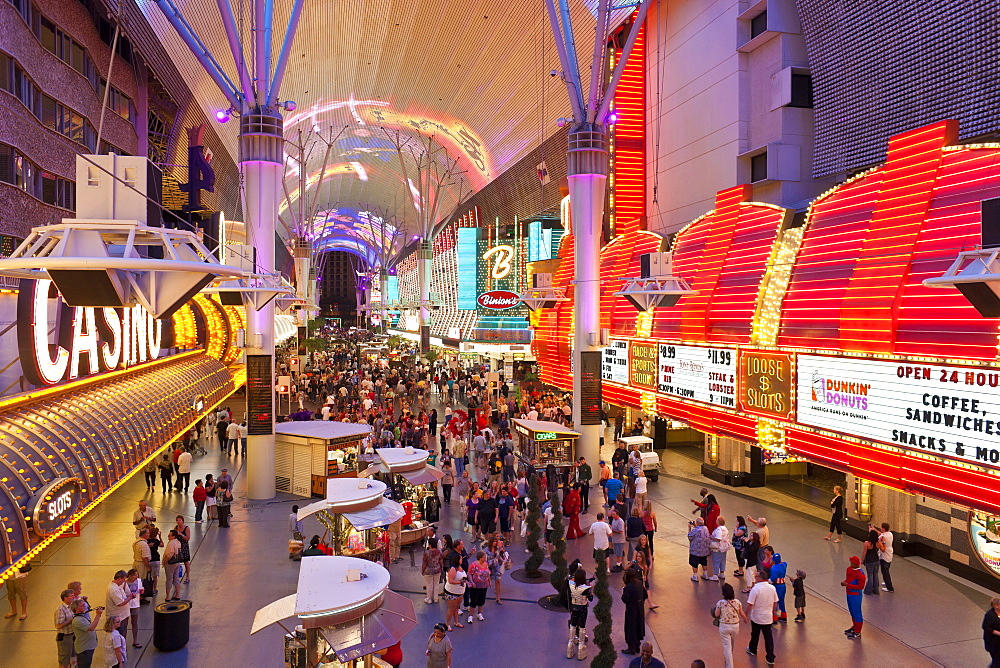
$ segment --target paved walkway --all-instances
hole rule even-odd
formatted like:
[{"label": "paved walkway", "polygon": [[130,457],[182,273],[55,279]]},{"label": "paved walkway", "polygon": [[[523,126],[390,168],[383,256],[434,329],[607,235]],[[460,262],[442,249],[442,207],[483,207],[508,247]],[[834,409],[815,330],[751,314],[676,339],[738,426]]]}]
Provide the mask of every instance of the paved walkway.
[{"label": "paved walkway", "polygon": [[[850,624],[840,583],[850,555],[860,553],[860,543],[847,538],[841,545],[824,541],[823,513],[771,490],[713,489],[728,519],[738,514],[767,515],[773,540],[791,567],[807,570],[808,618],[804,625],[791,622],[776,629],[777,665],[818,666],[972,666],[985,664],[987,655],[982,651],[979,626],[988,595],[919,565],[919,560],[897,558],[892,566],[896,593],[865,598],[865,631],[862,640],[848,641],[841,631]],[[286,559],[287,517],[294,498],[282,495],[269,502],[246,502],[242,475],[236,474],[237,503],[231,529],[224,533],[213,524],[193,525],[193,572],[187,595],[193,602],[191,640],[185,649],[167,655],[152,648],[152,605],[140,611],[140,650],[130,650],[130,666],[227,666],[278,667],[283,665],[281,631],[278,627],[247,636],[255,610],[294,591],[299,565]],[[187,495],[147,493],[141,475],[130,480],[86,518],[82,537],[56,540],[28,579],[31,605],[27,621],[0,620],[0,667],[54,666],[52,616],[61,590],[69,580],[81,580],[92,601],[102,601],[113,571],[130,565],[131,515],[139,499],[147,498],[166,528],[177,513],[192,517],[194,507]],[[657,645],[657,655],[676,668],[685,668],[697,657],[711,666],[722,666],[722,648],[707,611],[719,597],[716,583],[689,581],[686,534],[692,499],[704,482],[686,462],[667,457],[666,474],[649,487],[661,527],[655,542],[656,560],[652,578],[652,595],[661,608],[647,614],[648,636]],[[485,621],[454,632],[454,665],[513,668],[565,663],[566,613],[544,611],[535,601],[553,591],[548,584],[523,585],[508,578],[504,583],[504,606],[487,599]],[[423,604],[418,552],[404,548],[401,562],[392,568],[392,587],[414,600],[419,624],[403,642],[405,665],[421,665],[424,644],[433,624],[444,619],[444,604]],[[240,463],[215,451],[196,459],[192,479],[217,470],[228,460],[231,475]],[[619,575],[612,576],[615,643],[623,648]],[[443,512],[440,532],[463,536],[458,502]],[[762,645],[757,659],[743,653],[750,631],[742,629],[734,661],[738,666],[764,666]],[[591,540],[586,537],[569,542],[568,558],[580,557],[591,570]],[[519,538],[511,552],[518,568],[526,556]],[[307,526],[307,533],[319,533],[318,523]],[[673,475],[698,476],[690,481]]]}]

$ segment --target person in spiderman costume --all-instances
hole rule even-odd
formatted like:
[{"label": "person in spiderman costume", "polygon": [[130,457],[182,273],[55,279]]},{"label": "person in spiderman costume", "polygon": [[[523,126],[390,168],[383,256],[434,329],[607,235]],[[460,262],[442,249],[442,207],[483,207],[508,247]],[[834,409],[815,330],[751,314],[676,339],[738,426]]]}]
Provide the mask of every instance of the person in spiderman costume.
[{"label": "person in spiderman costume", "polygon": [[845,630],[845,635],[852,639],[860,637],[863,625],[862,606],[862,596],[866,580],[865,572],[860,567],[860,558],[853,555],[850,559],[851,566],[846,570],[846,579],[840,583],[846,588],[847,605],[851,615],[853,623],[852,627]]}]

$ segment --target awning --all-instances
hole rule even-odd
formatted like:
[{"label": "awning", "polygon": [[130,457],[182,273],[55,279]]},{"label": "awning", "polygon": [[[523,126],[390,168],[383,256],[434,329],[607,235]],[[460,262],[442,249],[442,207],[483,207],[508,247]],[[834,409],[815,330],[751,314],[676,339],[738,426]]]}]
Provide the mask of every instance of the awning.
[{"label": "awning", "polygon": [[297,594],[292,594],[276,601],[258,610],[255,615],[250,633],[252,635],[264,628],[288,618],[295,616],[295,611]]},{"label": "awning", "polygon": [[376,611],[357,620],[334,626],[321,628],[320,632],[335,651],[339,660],[344,663],[394,645],[416,626],[416,618],[413,604],[411,599],[386,589],[382,604]]},{"label": "awning", "polygon": [[389,525],[403,517],[406,513],[400,503],[384,497],[378,506],[364,511],[346,513],[342,514],[356,530],[365,530],[380,526]]},{"label": "awning", "polygon": [[444,472],[437,468],[431,465],[425,465],[424,468],[412,471],[403,471],[398,474],[402,476],[412,485],[420,485],[434,482],[444,477]]}]

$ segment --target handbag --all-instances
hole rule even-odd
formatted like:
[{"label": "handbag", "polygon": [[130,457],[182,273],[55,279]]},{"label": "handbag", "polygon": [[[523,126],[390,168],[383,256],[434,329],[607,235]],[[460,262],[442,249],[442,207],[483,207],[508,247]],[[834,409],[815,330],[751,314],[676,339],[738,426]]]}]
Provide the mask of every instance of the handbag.
[{"label": "handbag", "polygon": [[719,627],[720,623],[720,617],[715,614],[716,607],[712,606],[710,609],[710,613],[712,617],[712,622],[714,627]]}]

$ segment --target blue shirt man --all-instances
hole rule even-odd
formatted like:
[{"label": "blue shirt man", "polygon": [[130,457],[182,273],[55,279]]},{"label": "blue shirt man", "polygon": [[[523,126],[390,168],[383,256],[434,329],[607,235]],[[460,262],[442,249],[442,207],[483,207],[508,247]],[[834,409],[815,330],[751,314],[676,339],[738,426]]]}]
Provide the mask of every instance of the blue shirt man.
[{"label": "blue shirt man", "polygon": [[607,491],[609,505],[614,505],[623,488],[623,484],[621,480],[616,477],[612,477],[606,483],[605,488]]}]

